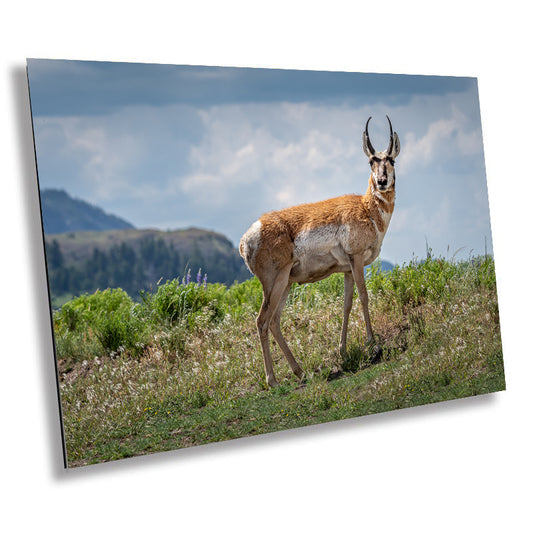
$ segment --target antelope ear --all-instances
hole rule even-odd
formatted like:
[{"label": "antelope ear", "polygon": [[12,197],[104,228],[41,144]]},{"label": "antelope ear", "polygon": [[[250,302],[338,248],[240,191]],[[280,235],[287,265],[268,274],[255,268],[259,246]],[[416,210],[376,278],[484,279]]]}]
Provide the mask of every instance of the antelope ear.
[{"label": "antelope ear", "polygon": [[399,155],[400,151],[400,141],[398,136],[396,132],[394,132],[394,139],[392,153],[392,157],[395,158]]}]

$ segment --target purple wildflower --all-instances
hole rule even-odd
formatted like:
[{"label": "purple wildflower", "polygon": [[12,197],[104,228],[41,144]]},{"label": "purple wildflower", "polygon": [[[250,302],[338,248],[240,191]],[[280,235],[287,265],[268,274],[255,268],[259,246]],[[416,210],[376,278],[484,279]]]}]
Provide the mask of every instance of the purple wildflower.
[{"label": "purple wildflower", "polygon": [[196,279],[198,287],[199,285],[200,287],[202,280],[201,271],[201,267],[198,271]]},{"label": "purple wildflower", "polygon": [[187,273],[185,284],[188,285],[191,281],[191,277],[190,268]]},{"label": "purple wildflower", "polygon": [[205,289],[207,285],[207,273],[206,272],[203,279],[203,283]]}]

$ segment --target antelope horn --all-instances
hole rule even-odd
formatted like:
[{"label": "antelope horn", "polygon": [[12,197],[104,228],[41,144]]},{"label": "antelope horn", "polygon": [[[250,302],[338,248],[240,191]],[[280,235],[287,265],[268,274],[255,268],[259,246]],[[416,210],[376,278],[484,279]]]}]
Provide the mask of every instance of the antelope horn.
[{"label": "antelope horn", "polygon": [[375,154],[375,150],[372,145],[369,137],[368,130],[368,124],[372,117],[369,117],[366,124],[365,129],[364,136],[364,140],[371,154],[373,155]]},{"label": "antelope horn", "polygon": [[387,155],[391,156],[393,148],[394,145],[393,130],[390,119],[389,118],[387,114],[386,117],[388,121],[390,130],[390,140],[389,145],[387,151]]}]

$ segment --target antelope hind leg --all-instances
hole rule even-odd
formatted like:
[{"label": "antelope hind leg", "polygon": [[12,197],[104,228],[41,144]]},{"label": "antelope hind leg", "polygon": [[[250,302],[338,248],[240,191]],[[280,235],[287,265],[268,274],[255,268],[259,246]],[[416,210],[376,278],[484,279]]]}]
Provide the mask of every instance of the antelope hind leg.
[{"label": "antelope hind leg", "polygon": [[303,376],[303,372],[300,366],[294,357],[292,352],[282,334],[280,323],[281,315],[292,284],[290,282],[284,290],[272,318],[270,325],[270,329],[274,337],[281,349],[295,375],[301,379]]},{"label": "antelope hind leg", "polygon": [[260,340],[264,363],[265,372],[267,384],[270,388],[278,385],[274,374],[272,358],[270,351],[268,330],[269,332],[270,310],[269,299],[265,293],[264,295],[262,305],[258,316],[256,322],[258,333]]},{"label": "antelope hind leg", "polygon": [[288,264],[279,272],[272,286],[269,291],[263,284],[263,292],[264,296],[262,306],[256,322],[261,344],[264,361],[267,385],[271,387],[279,385],[274,374],[272,360],[269,343],[269,331],[272,319],[274,314],[287,287],[290,271],[293,264]]}]

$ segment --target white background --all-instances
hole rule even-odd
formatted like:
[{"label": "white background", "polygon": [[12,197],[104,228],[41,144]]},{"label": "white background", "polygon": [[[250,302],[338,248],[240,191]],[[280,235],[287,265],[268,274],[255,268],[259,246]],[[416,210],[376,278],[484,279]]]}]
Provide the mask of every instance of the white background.
[{"label": "white background", "polygon": [[[532,494],[531,379],[533,351],[531,345],[531,204],[532,184],[531,42],[527,2],[361,2],[187,2],[104,2],[78,3],[50,0],[46,2],[14,2],[3,13],[0,31],[1,77],[1,142],[2,216],[1,395],[1,521],[10,524],[8,531],[27,531],[51,527],[56,531],[270,531],[530,531]],[[30,121],[25,79],[25,57],[54,58],[472,76],[478,76],[507,382],[507,392],[336,423],[67,471],[63,470]]]}]

